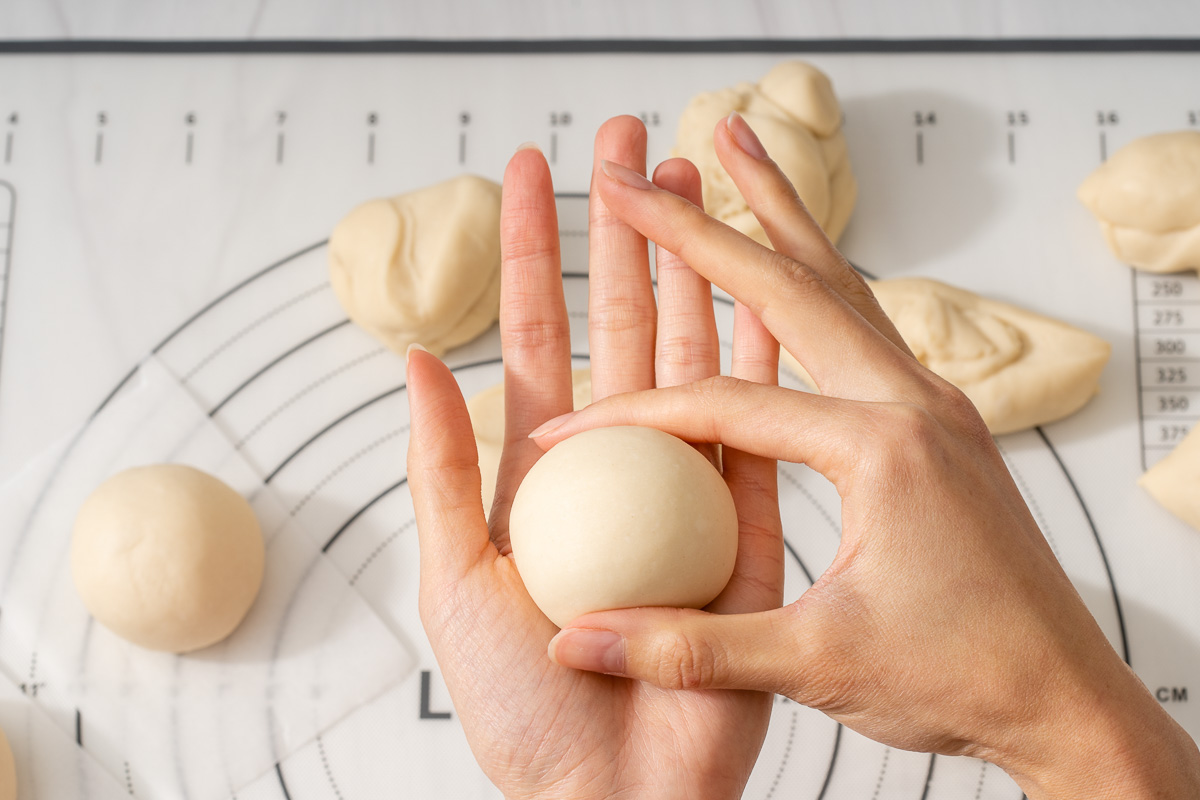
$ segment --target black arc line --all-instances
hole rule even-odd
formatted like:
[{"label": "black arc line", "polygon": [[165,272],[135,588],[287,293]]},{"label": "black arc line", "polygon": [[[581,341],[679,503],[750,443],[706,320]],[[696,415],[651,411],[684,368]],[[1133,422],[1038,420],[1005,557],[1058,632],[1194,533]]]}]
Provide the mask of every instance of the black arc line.
[{"label": "black arc line", "polygon": [[830,786],[833,772],[838,758],[843,727],[839,722],[836,729],[834,744],[830,757],[830,764],[819,793],[816,800],[823,800]]},{"label": "black arc line", "polygon": [[156,354],[169,344],[176,336],[219,304],[243,288],[280,267],[326,245],[329,239],[325,239],[296,251],[285,257],[252,274],[228,289],[209,302],[187,319],[169,334],[151,350],[151,354]]},{"label": "black arc line", "polygon": [[350,518],[345,521],[322,547],[321,552],[326,553],[330,548],[352,524],[368,510],[377,503],[392,492],[406,484],[408,480],[407,476],[382,491],[355,512]]},{"label": "black arc line", "polygon": [[930,790],[934,771],[934,767],[937,755],[933,753],[930,757],[929,766],[925,780],[923,790],[921,796],[921,800],[927,800]]},{"label": "black arc line", "polygon": [[280,763],[276,762],[274,769],[278,783],[285,799],[286,800],[291,800],[291,796],[288,790],[286,782],[285,782]]},{"label": "black arc line", "polygon": [[264,484],[270,483],[278,474],[284,468],[306,448],[342,422],[373,404],[405,390],[407,384],[401,384],[373,397],[335,419],[319,430],[284,459],[269,473],[263,479]]},{"label": "black arc line", "polygon": [[350,324],[350,320],[347,318],[326,328],[307,338],[282,353],[254,373],[214,406],[208,413],[209,418],[213,417],[229,402],[255,380],[274,367],[308,345],[337,330]]},{"label": "black arc line", "polygon": [[1068,483],[1085,517],[1100,555],[1109,583],[1116,613],[1121,640],[1123,661],[1131,667],[1130,649],[1123,612],[1111,567],[1094,521],[1078,487],[1059,454],[1042,427],[1037,425],[1034,429],[1047,447]]}]

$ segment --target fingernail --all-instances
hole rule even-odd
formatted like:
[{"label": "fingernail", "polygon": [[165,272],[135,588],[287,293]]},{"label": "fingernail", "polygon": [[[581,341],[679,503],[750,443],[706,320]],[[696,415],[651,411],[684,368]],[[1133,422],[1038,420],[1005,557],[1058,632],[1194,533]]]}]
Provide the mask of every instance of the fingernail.
[{"label": "fingernail", "polygon": [[425,347],[418,343],[414,342],[407,347],[405,354],[406,362],[411,359],[411,356],[414,351],[429,352]]},{"label": "fingernail", "polygon": [[767,153],[760,140],[741,115],[734,111],[726,119],[726,127],[738,145],[745,153],[753,158],[761,160],[768,158]]},{"label": "fingernail", "polygon": [[618,163],[606,160],[601,160],[601,169],[607,176],[631,188],[646,190],[654,188],[654,184],[643,175]]},{"label": "fingernail", "polygon": [[536,142],[532,141],[527,141],[518,146],[517,151],[528,150],[535,150],[542,153],[540,146]]},{"label": "fingernail", "polygon": [[554,662],[560,665],[576,669],[615,675],[623,675],[625,667],[625,649],[623,637],[612,631],[581,629],[564,629],[554,636],[549,645],[549,655]]},{"label": "fingernail", "polygon": [[577,413],[573,411],[553,418],[547,421],[530,433],[527,437],[532,439],[547,435],[560,428]]}]

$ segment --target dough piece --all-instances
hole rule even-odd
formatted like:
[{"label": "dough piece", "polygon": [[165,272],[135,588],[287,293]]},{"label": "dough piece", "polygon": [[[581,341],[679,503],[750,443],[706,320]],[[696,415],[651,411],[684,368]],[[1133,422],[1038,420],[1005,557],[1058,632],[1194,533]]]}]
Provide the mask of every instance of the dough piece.
[{"label": "dough piece", "polygon": [[680,118],[674,155],[694,161],[702,177],[705,211],[769,247],[767,236],[717,158],[712,141],[715,124],[735,110],[742,115],[795,188],[808,209],[832,241],[836,242],[847,224],[856,199],[857,187],[848,159],[846,143],[841,129],[842,111],[827,75],[803,61],[780,62],[756,85],[744,82],[732,87],[695,96]]},{"label": "dough piece", "polygon": [[[494,498],[499,464],[505,437],[504,386],[503,381],[478,393],[468,401],[467,406],[475,436],[481,474],[483,506],[486,513],[490,514]],[[573,410],[578,410],[591,403],[591,382],[590,369],[572,370]]]},{"label": "dough piece", "polygon": [[[882,308],[921,363],[963,391],[974,404],[993,434],[1011,433],[1056,420],[1077,411],[1097,392],[1099,377],[1112,349],[1104,340],[1068,324],[931,279],[903,278],[869,282]],[[812,386],[812,380],[790,353],[781,351],[782,362]]]},{"label": "dough piece", "polygon": [[105,481],[84,502],[75,521],[70,557],[74,582],[88,610],[102,624],[124,639],[147,649],[180,653],[206,647],[227,637],[243,619],[259,591],[264,571],[264,544],[257,519],[247,501],[220,480],[194,468],[174,463],[131,468]]},{"label": "dough piece", "polygon": [[1191,429],[1187,436],[1163,459],[1145,473],[1139,480],[1139,484],[1147,491],[1165,508],[1196,529],[1200,531],[1200,424]]},{"label": "dough piece", "polygon": [[330,276],[333,289],[349,317],[392,350],[403,355],[411,343],[418,342],[436,355],[472,340],[489,328],[498,318],[500,282],[499,222],[501,186],[480,176],[462,175],[454,179],[395,197],[370,201],[354,209],[335,227],[329,242]]},{"label": "dough piece", "polygon": [[722,477],[704,456],[681,440],[655,429],[624,426],[593,429],[560,442],[534,464],[517,491],[510,516],[510,538],[514,560],[529,593],[541,610],[560,628],[582,614],[609,609],[644,606],[704,607],[718,595],[731,577],[737,550],[738,526],[734,503]]},{"label": "dough piece", "polygon": [[4,732],[0,729],[0,800],[17,800],[17,777],[15,760],[8,740]]},{"label": "dough piece", "polygon": [[1200,271],[1200,131],[1180,131],[1149,136],[1135,140],[1119,150],[1079,186],[1078,197],[1096,217],[1110,249],[1121,260],[1139,269],[1159,273],[1193,269]]}]

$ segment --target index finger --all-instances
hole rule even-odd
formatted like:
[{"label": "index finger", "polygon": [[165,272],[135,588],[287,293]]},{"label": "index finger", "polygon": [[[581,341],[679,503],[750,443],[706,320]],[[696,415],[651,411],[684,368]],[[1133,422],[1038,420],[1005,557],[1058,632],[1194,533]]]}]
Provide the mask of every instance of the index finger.
[{"label": "index finger", "polygon": [[500,331],[504,361],[505,438],[490,521],[494,542],[502,554],[508,551],[507,525],[510,502],[524,475],[541,454],[526,437],[530,431],[550,417],[572,410],[569,325],[562,286],[557,215],[548,163],[538,150],[530,148],[519,150],[510,161],[504,177],[501,222],[501,273]]}]

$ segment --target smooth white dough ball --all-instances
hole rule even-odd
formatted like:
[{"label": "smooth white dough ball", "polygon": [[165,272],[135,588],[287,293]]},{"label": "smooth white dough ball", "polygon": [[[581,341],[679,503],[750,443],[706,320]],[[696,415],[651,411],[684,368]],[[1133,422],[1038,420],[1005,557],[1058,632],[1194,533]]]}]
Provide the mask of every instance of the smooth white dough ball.
[{"label": "smooth white dough ball", "polygon": [[531,598],[559,628],[581,615],[596,611],[643,606],[704,607],[722,591],[732,574],[737,551],[738,525],[733,499],[721,475],[703,455],[680,439],[653,428],[625,426],[593,429],[562,441],[541,457],[528,472],[515,496],[510,515],[510,540],[516,565]]},{"label": "smooth white dough ball", "polygon": [[87,498],[76,517],[70,556],[74,582],[86,607],[100,623],[128,641],[151,650],[181,653],[209,646],[229,636],[248,612],[262,584],[265,548],[259,524],[247,500],[220,480],[194,468],[173,463],[131,468],[108,479]]}]

